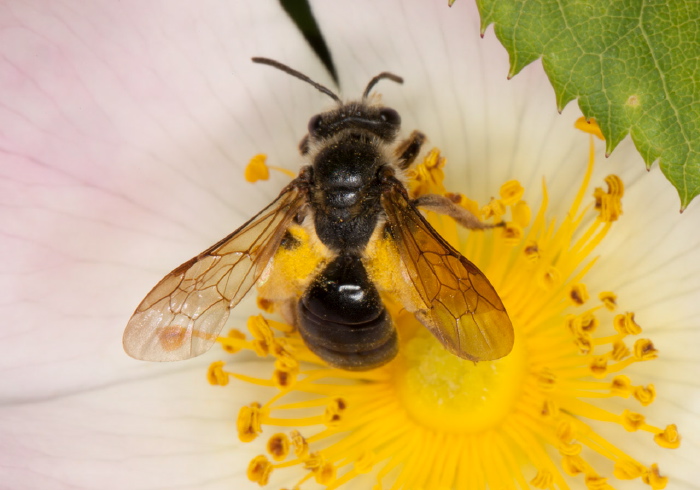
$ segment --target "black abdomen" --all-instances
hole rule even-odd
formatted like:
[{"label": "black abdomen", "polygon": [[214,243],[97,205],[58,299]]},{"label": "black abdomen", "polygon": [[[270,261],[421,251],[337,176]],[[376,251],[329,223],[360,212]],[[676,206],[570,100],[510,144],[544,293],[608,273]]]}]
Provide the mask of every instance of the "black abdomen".
[{"label": "black abdomen", "polygon": [[346,254],[337,257],[318,275],[302,297],[298,305],[299,329],[301,335],[310,350],[332,366],[349,370],[368,370],[382,365],[394,358],[398,349],[397,335],[389,316],[374,285],[369,278],[359,256]]}]

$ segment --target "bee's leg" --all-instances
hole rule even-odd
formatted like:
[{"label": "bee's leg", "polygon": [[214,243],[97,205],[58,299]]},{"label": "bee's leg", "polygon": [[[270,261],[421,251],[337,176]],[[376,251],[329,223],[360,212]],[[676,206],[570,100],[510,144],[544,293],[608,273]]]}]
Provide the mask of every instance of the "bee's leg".
[{"label": "bee's leg", "polygon": [[435,194],[425,194],[411,201],[413,205],[433,212],[451,217],[460,225],[469,229],[485,229],[504,226],[504,222],[494,224],[482,222],[468,210],[458,205],[447,197]]},{"label": "bee's leg", "polygon": [[426,139],[424,134],[416,130],[414,130],[409,137],[398,146],[395,153],[398,158],[398,166],[403,170],[408,169],[415,160],[419,153],[422,146]]}]

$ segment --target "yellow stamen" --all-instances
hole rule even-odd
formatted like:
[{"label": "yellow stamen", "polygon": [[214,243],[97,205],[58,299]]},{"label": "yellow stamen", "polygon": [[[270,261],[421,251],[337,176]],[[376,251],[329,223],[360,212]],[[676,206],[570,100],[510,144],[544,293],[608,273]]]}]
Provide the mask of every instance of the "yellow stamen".
[{"label": "yellow stamen", "polygon": [[655,442],[661,446],[661,447],[673,449],[680,447],[681,438],[678,432],[675,424],[671,424],[665,428],[662,432],[658,433],[654,438]]},{"label": "yellow stamen", "polygon": [[[455,357],[392,298],[384,299],[401,339],[398,358],[383,367],[368,372],[347,372],[326,366],[308,350],[293,327],[257,315],[249,320],[250,341],[237,330],[218,341],[230,352],[243,349],[274,358],[268,376],[256,377],[225,371],[222,363],[212,364],[208,376],[211,383],[223,384],[232,378],[276,391],[265,404],[253,403],[240,409],[237,423],[240,440],[249,442],[271,426],[290,428],[290,433],[276,432],[266,443],[272,462],[265,456],[254,457],[248,468],[248,478],[265,486],[273,469],[298,472],[296,488],[313,480],[329,489],[340,488],[367,473],[374,473],[377,488],[404,489],[569,488],[571,476],[591,489],[613,489],[616,480],[639,480],[658,490],[668,483],[655,464],[642,464],[588,424],[592,421],[624,428],[632,445],[643,435],[665,449],[679,448],[681,438],[674,424],[657,428],[640,409],[655,401],[655,385],[636,385],[625,369],[636,362],[653,361],[659,354],[649,339],[633,338],[643,332],[632,311],[615,315],[618,300],[614,292],[595,290],[585,277],[595,265],[594,252],[621,213],[622,183],[616,176],[607,177],[608,192],[595,189],[592,206],[583,205],[593,168],[593,149],[591,145],[587,171],[569,209],[557,220],[547,220],[548,192],[544,185],[541,209],[532,214],[519,183],[511,180],[502,186],[498,197],[484,207],[444,188],[444,158],[435,150],[409,173],[411,197],[432,193],[447,196],[479,217],[501,224],[496,230],[466,233],[447,218],[428,213],[431,223],[450,243],[478,266],[492,282],[507,308],[517,334],[512,354],[496,361],[475,363]],[[274,298],[297,294],[325,257],[305,228],[293,226],[289,230],[298,247],[277,252],[272,273],[261,289],[263,310],[273,312],[282,308]],[[370,250],[375,270],[367,270],[381,291],[402,283],[396,245],[383,239]],[[612,398],[631,406],[613,412],[597,402]],[[600,301],[591,305],[588,288]],[[611,464],[597,466],[602,458]]]},{"label": "yellow stamen", "polygon": [[593,135],[597,137],[601,140],[604,140],[604,137],[600,128],[594,118],[586,119],[585,117],[581,117],[575,122],[574,127],[582,131]]},{"label": "yellow stamen", "polygon": [[603,303],[608,310],[613,311],[616,307],[616,303],[617,297],[614,293],[609,291],[599,293],[599,298]]},{"label": "yellow stamen", "polygon": [[261,417],[262,419],[261,406],[259,403],[253,403],[249,405],[241,407],[237,420],[238,435],[240,440],[243,442],[249,442],[255,439],[262,432]]},{"label": "yellow stamen", "polygon": [[520,183],[516,180],[511,180],[502,185],[499,192],[501,201],[504,206],[511,206],[517,203],[522,198],[524,193],[524,189]]},{"label": "yellow stamen", "polygon": [[208,371],[207,376],[208,381],[211,385],[215,385],[226,386],[229,381],[229,375],[223,370],[223,366],[226,364],[222,361],[218,361],[211,364]]},{"label": "yellow stamen", "polygon": [[287,435],[283,433],[274,434],[268,441],[267,446],[268,452],[272,457],[275,461],[282,461],[286,459],[289,454],[290,448],[290,443],[289,439]]},{"label": "yellow stamen", "polygon": [[569,296],[571,300],[575,305],[580,306],[584,304],[589,298],[588,292],[585,284],[573,284],[570,289]]},{"label": "yellow stamen", "polygon": [[273,467],[269,460],[263,455],[261,455],[254,458],[250,463],[247,470],[247,477],[252,481],[258,483],[262,486],[266,485],[268,483]]},{"label": "yellow stamen", "polygon": [[655,490],[659,489],[664,489],[668,482],[668,478],[664,477],[659,474],[659,470],[656,464],[653,464],[649,470],[642,475],[642,481],[647,484],[651,486]]},{"label": "yellow stamen", "polygon": [[268,180],[270,176],[269,170],[273,170],[278,171],[291,178],[295,178],[297,175],[290,170],[279,167],[269,166],[266,164],[267,156],[264,154],[259,154],[252,157],[245,169],[244,176],[247,182],[254,183],[260,180]]}]

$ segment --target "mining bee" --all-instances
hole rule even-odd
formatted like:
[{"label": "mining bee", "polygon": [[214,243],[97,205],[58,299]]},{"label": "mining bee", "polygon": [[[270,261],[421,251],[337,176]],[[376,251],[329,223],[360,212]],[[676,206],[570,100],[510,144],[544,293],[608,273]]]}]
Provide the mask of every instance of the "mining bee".
[{"label": "mining bee", "polygon": [[[253,58],[253,62],[270,65],[310,84],[333,99],[337,107],[312,117],[299,149],[308,162],[272,203],[228,236],[171,272],[152,289],[135,311],[122,337],[125,351],[134,358],[158,361],[182,360],[202,354],[212,346],[232,310],[256,283],[262,296],[274,297],[284,317],[296,326],[308,348],[331,366],[349,370],[367,370],[383,365],[395,357],[398,349],[397,333],[381,295],[390,295],[412,314],[454,355],[474,361],[499,359],[511,351],[514,339],[513,327],[500,297],[483,273],[440,236],[417,209],[421,208],[449,216],[468,229],[491,228],[446,197],[432,194],[411,199],[404,183],[406,170],[414,163],[426,137],[416,130],[405,141],[396,143],[401,119],[397,111],[370,101],[370,92],[381,79],[402,83],[402,78],[384,71],[370,80],[360,100],[345,103],[332,91],[285,65],[267,58]],[[286,280],[284,267],[274,265],[284,257],[296,259],[296,254],[313,254],[316,258],[305,277]]]}]

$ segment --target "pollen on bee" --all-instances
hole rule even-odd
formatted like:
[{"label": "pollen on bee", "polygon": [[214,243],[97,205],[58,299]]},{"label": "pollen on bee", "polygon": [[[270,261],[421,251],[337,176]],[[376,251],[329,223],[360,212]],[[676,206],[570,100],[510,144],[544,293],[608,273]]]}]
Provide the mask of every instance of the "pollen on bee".
[{"label": "pollen on bee", "polygon": [[170,352],[179,349],[191,335],[187,328],[180,326],[169,326],[158,329],[158,338],[161,345],[164,350]]}]

